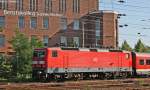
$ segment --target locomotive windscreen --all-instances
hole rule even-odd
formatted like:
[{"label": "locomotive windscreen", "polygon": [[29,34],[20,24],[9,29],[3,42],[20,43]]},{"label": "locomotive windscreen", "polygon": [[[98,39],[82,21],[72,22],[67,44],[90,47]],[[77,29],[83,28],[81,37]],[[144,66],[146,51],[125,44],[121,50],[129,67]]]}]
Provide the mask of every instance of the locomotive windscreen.
[{"label": "locomotive windscreen", "polygon": [[35,50],[33,56],[33,57],[37,57],[41,58],[45,57],[46,51],[44,50]]}]

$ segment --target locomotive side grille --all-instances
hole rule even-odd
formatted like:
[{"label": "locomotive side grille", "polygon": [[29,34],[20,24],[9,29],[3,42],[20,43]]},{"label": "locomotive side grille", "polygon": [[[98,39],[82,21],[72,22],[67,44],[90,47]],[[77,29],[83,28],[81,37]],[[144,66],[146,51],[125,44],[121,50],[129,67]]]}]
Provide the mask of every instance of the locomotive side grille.
[{"label": "locomotive side grille", "polygon": [[37,61],[33,61],[32,64],[38,64],[38,62]]},{"label": "locomotive side grille", "polygon": [[32,64],[45,64],[45,61],[33,61]]}]

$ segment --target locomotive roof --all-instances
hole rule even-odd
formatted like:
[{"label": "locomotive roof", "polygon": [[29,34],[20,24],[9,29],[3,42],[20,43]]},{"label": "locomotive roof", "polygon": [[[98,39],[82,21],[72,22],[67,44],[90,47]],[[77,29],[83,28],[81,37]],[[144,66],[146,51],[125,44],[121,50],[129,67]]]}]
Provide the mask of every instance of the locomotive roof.
[{"label": "locomotive roof", "polygon": [[55,50],[73,50],[82,51],[86,51],[99,52],[128,52],[126,51],[114,49],[107,49],[93,48],[78,48],[66,47],[68,48],[64,47],[52,47],[48,49]]}]

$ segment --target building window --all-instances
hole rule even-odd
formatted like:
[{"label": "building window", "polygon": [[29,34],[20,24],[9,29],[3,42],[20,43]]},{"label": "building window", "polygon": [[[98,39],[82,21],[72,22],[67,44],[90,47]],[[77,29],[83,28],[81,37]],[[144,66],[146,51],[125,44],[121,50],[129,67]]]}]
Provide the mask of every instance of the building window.
[{"label": "building window", "polygon": [[73,12],[75,13],[79,13],[80,11],[80,0],[73,0]]},{"label": "building window", "polygon": [[30,26],[31,28],[35,29],[37,26],[37,18],[35,17],[31,17]]},{"label": "building window", "polygon": [[79,42],[80,44],[79,40],[79,37],[73,37],[73,42],[75,47],[79,47]]},{"label": "building window", "polygon": [[65,36],[61,36],[60,38],[60,42],[61,46],[67,46],[67,38]]},{"label": "building window", "polygon": [[144,65],[144,60],[140,60],[139,63],[139,65]]},{"label": "building window", "polygon": [[146,60],[146,65],[150,65],[150,60]]},{"label": "building window", "polygon": [[74,47],[75,46],[74,43],[73,38],[69,37],[68,36],[67,43],[67,47]]},{"label": "building window", "polygon": [[0,47],[4,47],[5,43],[5,36],[4,35],[0,35]]},{"label": "building window", "polygon": [[45,0],[45,12],[52,12],[52,0]]},{"label": "building window", "polygon": [[16,10],[20,10],[19,11],[23,10],[23,0],[16,0]]},{"label": "building window", "polygon": [[43,27],[44,29],[48,29],[49,27],[49,18],[47,17],[43,17]]},{"label": "building window", "polygon": [[66,30],[67,28],[67,18],[61,18],[60,25],[61,30]]},{"label": "building window", "polygon": [[79,30],[80,26],[80,23],[78,19],[76,19],[74,20],[73,29],[75,30]]},{"label": "building window", "polygon": [[18,24],[19,28],[24,28],[25,23],[24,18],[24,16],[19,16],[19,20]]},{"label": "building window", "polygon": [[59,11],[62,12],[66,12],[66,8],[67,10],[66,5],[66,0],[59,0]]},{"label": "building window", "polygon": [[96,30],[96,36],[99,37],[100,37],[100,31],[98,30]]},{"label": "building window", "polygon": [[100,19],[96,19],[95,24],[95,28],[96,30],[100,30]]},{"label": "building window", "polygon": [[6,10],[7,8],[8,10],[8,0],[0,0],[0,9]]},{"label": "building window", "polygon": [[4,16],[0,16],[0,28],[4,28],[5,26],[5,17]]},{"label": "building window", "polygon": [[43,39],[43,43],[45,47],[48,47],[48,41],[49,37],[48,36],[44,36]]},{"label": "building window", "polygon": [[96,46],[99,46],[100,44],[100,19],[97,19],[95,22],[95,29],[96,41]]},{"label": "building window", "polygon": [[38,0],[30,0],[30,11],[37,11],[38,9]]}]

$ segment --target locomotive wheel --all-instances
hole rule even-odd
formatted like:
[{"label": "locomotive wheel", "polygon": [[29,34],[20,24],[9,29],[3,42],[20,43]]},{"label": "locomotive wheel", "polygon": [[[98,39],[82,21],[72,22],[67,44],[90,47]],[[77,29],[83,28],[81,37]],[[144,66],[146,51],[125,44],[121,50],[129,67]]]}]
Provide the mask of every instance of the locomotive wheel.
[{"label": "locomotive wheel", "polygon": [[127,72],[122,72],[121,74],[122,76],[121,77],[123,78],[127,78],[128,75]]},{"label": "locomotive wheel", "polygon": [[98,78],[103,80],[104,78],[105,80],[105,77],[104,73],[100,73]]}]

